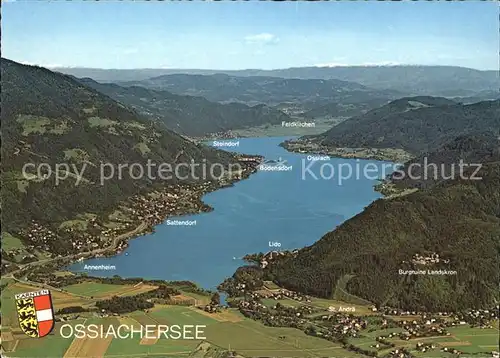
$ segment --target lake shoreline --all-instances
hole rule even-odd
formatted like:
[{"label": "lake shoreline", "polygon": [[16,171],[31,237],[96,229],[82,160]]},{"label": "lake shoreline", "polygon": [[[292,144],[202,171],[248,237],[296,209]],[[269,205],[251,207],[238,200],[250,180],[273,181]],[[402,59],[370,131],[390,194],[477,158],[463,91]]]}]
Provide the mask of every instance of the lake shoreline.
[{"label": "lake shoreline", "polygon": [[[179,202],[187,198],[191,208],[186,208],[174,213],[169,213],[158,219],[153,222],[149,222],[146,220],[136,222],[137,226],[127,232],[121,233],[114,237],[108,240],[112,242],[107,247],[61,257],[56,257],[52,259],[41,260],[28,263],[12,271],[5,273],[5,277],[12,277],[16,278],[25,276],[33,268],[39,269],[50,265],[55,272],[60,269],[82,261],[103,257],[111,257],[116,256],[123,252],[128,246],[129,241],[155,232],[155,227],[164,223],[170,218],[186,216],[206,212],[210,212],[215,209],[204,202],[203,197],[209,193],[227,188],[233,187],[236,183],[247,179],[256,172],[261,158],[260,156],[248,156],[257,160],[245,162],[248,170],[240,174],[240,176],[228,178],[223,182],[216,183],[211,182],[207,185],[200,185],[199,190],[196,190],[193,195],[179,198]],[[153,190],[137,198],[147,200],[153,205],[162,203],[147,196],[152,193],[158,193],[158,190]],[[166,191],[171,187],[169,186],[162,189]]]},{"label": "lake shoreline", "polygon": [[331,147],[318,144],[306,139],[300,139],[288,140],[283,142],[279,145],[290,152],[302,154],[309,154],[326,155],[333,157],[347,159],[355,159],[372,160],[398,162],[405,162],[413,158],[413,155],[405,151],[400,149],[386,148],[382,149],[374,148],[359,148],[337,147]]},{"label": "lake shoreline", "polygon": [[[92,271],[91,275],[108,276],[115,274],[124,277],[140,277],[170,280],[188,280],[208,289],[214,289],[226,278],[232,275],[238,267],[245,264],[241,259],[244,255],[260,252],[266,253],[273,250],[290,251],[311,245],[330,230],[361,211],[373,201],[382,196],[373,190],[374,180],[363,176],[338,183],[338,178],[323,178],[319,180],[309,175],[303,176],[301,167],[314,161],[306,156],[286,151],[278,144],[293,137],[275,137],[271,138],[249,138],[236,140],[240,144],[227,149],[245,155],[255,153],[274,162],[282,159],[289,170],[261,170],[248,181],[242,181],[229,191],[219,190],[208,194],[202,199],[206,204],[217,209],[207,215],[203,214],[171,219],[170,221],[189,221],[197,224],[185,226],[166,222],[155,227],[154,233],[141,240],[130,241],[130,247],[120,255],[107,258],[97,258],[70,267],[73,272],[85,272],[83,265],[111,264],[117,266],[114,271]],[[346,162],[359,167],[358,161],[334,158],[317,162],[312,169],[318,176],[322,165],[337,168]],[[360,165],[375,165],[381,173],[384,163],[364,161]],[[336,205],[332,206],[331,197],[335,198]]]}]

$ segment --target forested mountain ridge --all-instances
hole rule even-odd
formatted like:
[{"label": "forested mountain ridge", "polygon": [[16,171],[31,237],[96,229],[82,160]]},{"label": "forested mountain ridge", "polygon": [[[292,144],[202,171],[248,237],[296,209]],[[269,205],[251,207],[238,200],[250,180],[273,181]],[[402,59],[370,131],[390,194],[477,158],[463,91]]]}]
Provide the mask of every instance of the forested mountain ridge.
[{"label": "forested mountain ridge", "polygon": [[404,189],[411,188],[419,188],[419,189],[431,187],[438,183],[461,174],[460,164],[465,168],[474,168],[486,163],[495,162],[500,162],[500,137],[491,132],[479,133],[481,134],[462,135],[444,144],[434,151],[424,153],[406,162],[399,170],[392,174],[389,178],[396,188]]},{"label": "forested mountain ridge", "polygon": [[[466,180],[460,179],[441,182],[433,187],[408,195],[390,200],[377,200],[359,214],[325,235],[313,245],[299,251],[297,257],[283,260],[271,265],[268,274],[269,278],[288,288],[308,294],[329,297],[333,294],[340,279],[352,276],[346,287],[348,292],[380,305],[386,305],[412,310],[445,311],[484,307],[498,303],[498,287],[500,268],[500,163],[491,163],[484,166],[480,173],[482,180]],[[412,261],[416,254],[425,256],[436,252],[442,261],[431,265],[421,265]],[[409,275],[400,273],[400,270],[443,270],[456,271],[456,274],[437,275],[421,274]]]},{"label": "forested mountain ridge", "polygon": [[263,72],[257,72],[261,75],[268,75],[289,78],[307,78],[336,79],[359,83],[372,88],[383,89],[389,89],[406,93],[449,97],[470,95],[485,90],[498,91],[500,83],[497,70],[485,71],[462,67],[452,66],[399,65],[389,65],[387,66],[335,66],[301,67]]},{"label": "forested mountain ridge", "polygon": [[179,95],[166,91],[148,89],[140,86],[123,87],[110,83],[100,83],[88,78],[83,78],[78,81],[118,101],[135,109],[139,112],[162,122],[170,129],[182,134],[190,136],[202,136],[206,134],[269,124],[279,124],[283,121],[291,121],[290,117],[281,111],[262,105],[256,105],[251,107],[241,103],[231,103],[223,104],[209,101],[202,97]]},{"label": "forested mountain ridge", "polygon": [[[115,167],[121,164],[139,163],[144,168],[148,160],[158,164],[165,163],[174,164],[189,161],[226,164],[235,161],[230,154],[193,143],[168,130],[151,122],[124,106],[67,76],[39,67],[23,65],[1,58],[2,102],[2,202],[3,230],[16,230],[33,220],[44,222],[55,222],[72,218],[76,213],[105,211],[113,207],[117,202],[153,186],[179,182],[175,175],[169,180],[152,181],[144,176],[134,180],[126,168],[122,178],[118,178],[117,174],[100,185],[102,163],[108,163]],[[85,173],[77,186],[75,172],[56,185],[53,172],[50,178],[45,177],[49,169],[54,170],[57,163],[66,163],[80,170],[85,167]],[[34,165],[28,169],[29,177],[22,174],[22,168],[27,162]],[[45,162],[46,168],[37,174],[36,169]],[[196,168],[197,177],[201,177],[201,168]]]},{"label": "forested mountain ridge", "polygon": [[341,104],[336,102],[332,102],[324,105],[316,106],[304,112],[303,115],[305,118],[338,117],[348,117],[360,115],[366,113],[368,111],[386,104],[391,101],[384,99],[375,99],[353,104]]},{"label": "forested mountain ridge", "polygon": [[444,98],[423,96],[402,98],[391,102],[386,105],[368,112],[362,115],[350,118],[320,135],[306,137],[309,140],[333,147],[399,148],[405,150],[415,155],[428,151],[432,151],[461,135],[487,133],[498,133],[500,129],[500,100],[480,102],[468,105],[463,105]]}]

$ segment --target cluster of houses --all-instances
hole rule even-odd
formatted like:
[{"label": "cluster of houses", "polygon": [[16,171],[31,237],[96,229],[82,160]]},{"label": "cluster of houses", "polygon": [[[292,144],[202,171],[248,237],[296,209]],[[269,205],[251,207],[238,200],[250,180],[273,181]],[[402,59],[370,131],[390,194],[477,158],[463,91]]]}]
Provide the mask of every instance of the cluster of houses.
[{"label": "cluster of houses", "polygon": [[[414,326],[408,325],[404,326],[406,331],[399,333],[398,337],[403,340],[407,340],[417,338],[436,336],[449,336],[450,334],[445,328],[438,326],[434,326],[428,327],[417,324],[412,325]],[[390,338],[397,334],[393,334],[388,337]]]},{"label": "cluster of houses", "polygon": [[53,231],[36,222],[33,220],[31,224],[29,229],[21,232],[20,234],[28,240],[31,244],[30,246],[36,247],[41,250],[50,252],[53,244],[57,239],[58,235]]},{"label": "cluster of houses", "polygon": [[260,297],[257,295],[238,302],[237,306],[242,314],[255,320],[258,320],[269,326],[280,327],[290,327],[303,329],[303,327],[308,321],[303,317],[314,312],[314,308],[305,305],[298,307],[283,306],[279,302],[273,307],[269,307],[260,302]]},{"label": "cluster of houses", "polygon": [[[376,307],[372,306],[371,308],[373,312],[378,311],[385,315],[396,316],[411,316],[422,315],[426,313],[419,311],[412,311],[399,309],[386,306],[377,309]],[[446,311],[443,315],[445,316],[447,315]]]},{"label": "cluster of houses", "polygon": [[2,258],[5,260],[22,264],[24,264],[35,261],[37,260],[37,256],[29,252],[22,248],[15,248],[11,249],[7,252],[3,250],[2,251]]},{"label": "cluster of houses", "polygon": [[[194,212],[198,212],[207,211],[207,207],[199,200],[200,196],[211,188],[211,182],[206,182],[201,184],[185,185],[172,185],[156,193],[154,197],[148,197],[137,195],[131,198],[131,207],[129,211],[129,215],[139,222],[144,222],[151,226],[156,225],[164,221],[166,217],[182,214],[187,209]],[[192,199],[186,201],[181,199]]]},{"label": "cluster of houses", "polygon": [[[32,221],[29,227],[18,233],[29,242],[28,247],[33,247],[51,254],[54,257],[59,257],[73,255],[105,247],[107,243],[115,237],[131,230],[139,223],[145,223],[148,231],[154,226],[162,222],[168,217],[183,214],[187,211],[194,213],[210,210],[200,199],[202,195],[220,185],[213,182],[207,181],[202,183],[195,184],[171,185],[156,193],[155,197],[138,195],[129,198],[127,206],[127,219],[113,219],[116,225],[110,228],[99,223],[96,216],[87,220],[85,230],[72,226],[67,226],[52,230],[37,222]],[[243,156],[236,158],[243,163],[245,175],[256,169],[260,157],[252,156]],[[126,241],[119,242],[118,252],[126,248]],[[29,256],[24,262],[29,260]],[[34,262],[37,257],[33,257]]]},{"label": "cluster of houses", "polygon": [[454,356],[458,356],[464,353],[454,348],[445,347],[441,349],[441,352],[450,353],[456,355]]},{"label": "cluster of houses", "polygon": [[463,312],[457,313],[453,315],[455,321],[464,322],[469,323],[472,327],[487,328],[492,328],[491,321],[499,319],[499,313],[500,305],[496,305],[496,306],[489,309],[474,309]]},{"label": "cluster of houses", "polygon": [[303,139],[295,141],[288,141],[283,144],[288,150],[299,153],[313,153],[321,155],[339,156],[345,158],[360,158],[382,160],[391,160],[405,162],[411,157],[402,153],[389,151],[383,149],[371,148],[361,148],[331,147],[316,143],[311,139]]},{"label": "cluster of houses", "polygon": [[251,163],[260,164],[262,161],[262,157],[260,156],[239,155],[238,156],[237,154],[236,158],[239,162],[246,163]]},{"label": "cluster of houses", "polygon": [[[66,226],[53,230],[33,220],[27,229],[22,230],[19,234],[29,242],[25,250],[29,251],[32,247],[46,252],[49,257],[60,257],[98,249],[103,247],[113,238],[130,230],[137,225],[137,222],[145,222],[150,226],[160,223],[165,217],[181,211],[187,204],[181,205],[179,192],[186,189],[180,186],[166,188],[153,201],[142,196],[135,196],[130,199],[129,211],[130,217],[126,220],[116,219],[117,225],[110,228],[100,225],[96,216],[88,219],[85,230],[72,226]],[[208,184],[204,184],[190,189],[195,192],[203,190],[207,190]],[[121,252],[126,246],[126,241],[119,243],[117,250]],[[201,203],[195,202],[191,205],[203,208]],[[32,255],[34,260],[25,260],[21,263],[36,261],[36,257]]]},{"label": "cluster of houses", "polygon": [[[440,257],[438,253],[431,253],[427,255],[425,255],[415,254],[410,261],[414,264],[417,265],[430,265],[440,263],[444,263],[446,264],[450,262],[450,260],[441,258]],[[405,261],[402,262],[405,263]]]},{"label": "cluster of houses", "polygon": [[202,137],[196,138],[196,139],[201,141],[205,140],[224,139],[231,139],[239,137],[233,131],[229,130],[226,131],[221,131],[217,132],[209,133]]},{"label": "cluster of houses", "polygon": [[240,300],[238,303],[238,307],[241,309],[254,311],[267,310],[267,306],[266,306],[257,300]]},{"label": "cluster of houses", "polygon": [[382,310],[385,315],[400,316],[420,316],[420,320],[406,320],[398,321],[399,325],[408,330],[417,328],[426,329],[426,327],[432,329],[446,329],[444,328],[465,325],[469,325],[473,327],[486,328],[492,328],[492,321],[499,318],[499,305],[490,309],[472,309],[467,311],[454,313],[452,312],[439,312],[432,314],[413,311],[404,311],[393,309],[385,308]]},{"label": "cluster of houses", "polygon": [[328,322],[332,336],[340,336],[338,335],[353,337],[359,337],[360,331],[366,329],[369,323],[362,317],[338,313],[332,315],[322,316],[321,319]]},{"label": "cluster of houses", "polygon": [[73,248],[72,252],[78,252],[90,250],[98,248],[102,245],[102,240],[100,236],[91,234],[88,232],[83,231],[76,235],[71,235],[71,243]]},{"label": "cluster of houses", "polygon": [[292,256],[293,257],[297,256],[299,249],[295,249],[291,251],[270,251],[263,255],[263,256],[260,261],[260,266],[261,268],[265,268],[269,265],[271,261],[275,260],[278,258],[283,258]]},{"label": "cluster of houses", "polygon": [[313,308],[314,307],[304,305],[298,306],[285,306],[278,303],[274,306],[271,308],[281,313],[282,314],[294,315],[297,317],[302,317],[305,315],[309,315],[317,311],[317,309]]},{"label": "cluster of houses", "polygon": [[399,358],[411,358],[413,357],[409,351],[404,348],[397,348],[399,349],[392,350],[389,354],[388,356],[390,357]]},{"label": "cluster of houses", "polygon": [[268,298],[276,300],[291,299],[296,301],[310,303],[311,299],[309,296],[296,292],[284,289],[279,289],[277,292],[265,290],[252,292],[252,294],[260,298]]},{"label": "cluster of houses", "polygon": [[431,343],[417,342],[415,349],[420,352],[425,352],[434,349],[436,349],[436,345],[433,343]]},{"label": "cluster of houses", "polygon": [[220,304],[220,303],[215,302],[212,300],[211,302],[203,306],[196,306],[200,309],[204,310],[205,312],[212,313],[216,313],[221,311],[222,307]]},{"label": "cluster of houses", "polygon": [[292,102],[288,102],[280,105],[279,109],[286,114],[290,116],[297,116],[302,114],[305,112],[304,108],[300,105],[296,103]]},{"label": "cluster of houses", "polygon": [[[344,340],[348,337],[363,337],[362,331],[368,329],[369,324],[366,317],[345,313],[333,312],[322,315],[314,315],[319,310],[307,304],[294,307],[284,306],[277,302],[274,307],[269,307],[261,303],[261,298],[280,300],[284,298],[289,298],[306,303],[310,302],[310,298],[291,291],[280,289],[270,295],[259,291],[247,293],[245,300],[239,301],[238,306],[244,315],[260,321],[269,326],[292,327],[302,329],[308,334],[332,341]],[[444,312],[433,314],[411,311],[403,311],[386,308],[380,310],[392,315],[421,316],[417,319],[411,320],[391,320],[387,318],[382,320],[382,328],[402,327],[404,332],[393,332],[375,337],[376,342],[369,348],[376,349],[369,354],[389,348],[394,348],[386,357],[395,358],[409,358],[414,356],[407,349],[395,348],[396,345],[390,339],[404,340],[421,339],[426,337],[445,336],[451,335],[446,328],[451,326],[468,324],[472,319],[482,318],[490,320],[498,319],[498,310],[472,310],[459,314]],[[420,341],[416,343],[415,350],[421,353],[425,353],[438,348],[437,344]],[[458,356],[463,352],[450,347],[445,347],[440,350]],[[315,321],[314,329],[311,328],[311,320]],[[357,348],[346,343],[346,347]],[[372,307],[374,311],[378,310]]]}]

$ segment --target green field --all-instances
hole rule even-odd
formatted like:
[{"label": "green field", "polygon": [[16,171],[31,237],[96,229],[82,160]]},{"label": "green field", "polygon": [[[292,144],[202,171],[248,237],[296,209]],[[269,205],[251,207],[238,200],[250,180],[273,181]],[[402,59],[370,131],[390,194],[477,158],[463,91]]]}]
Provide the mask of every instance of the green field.
[{"label": "green field", "polygon": [[[207,358],[215,358],[223,355],[224,350],[232,350],[245,357],[362,357],[344,349],[338,344],[320,338],[309,336],[297,329],[290,328],[268,327],[256,321],[245,318],[235,310],[227,310],[220,313],[210,315],[190,307],[170,305],[157,305],[151,310],[134,312],[119,316],[97,317],[90,313],[87,320],[72,320],[70,324],[83,323],[117,327],[121,324],[133,325],[134,329],[139,329],[140,325],[206,325],[203,329],[206,340],[175,340],[163,337],[157,340],[142,339],[138,334],[134,338],[92,339],[80,340],[60,337],[60,322],[49,336],[42,339],[33,339],[26,336],[19,330],[13,297],[15,293],[30,291],[36,289],[27,285],[4,280],[9,285],[2,293],[2,345],[11,357],[65,357],[143,357],[147,356],[164,357],[188,357],[201,343],[205,343],[206,351],[201,350],[193,356]],[[445,336],[415,339],[403,341],[396,337],[388,340],[400,347],[408,347],[417,357],[428,358],[453,358],[450,354],[441,352],[439,346],[447,346],[464,352],[463,356],[484,357],[490,356],[490,352],[498,349],[498,321],[495,328],[487,329],[472,328],[464,326],[449,328],[450,336]],[[68,291],[80,295],[100,297],[140,291],[142,286],[103,284],[89,281],[67,287]],[[362,332],[363,337],[349,339],[350,343],[364,349],[373,350],[376,336],[402,331],[401,327]],[[96,300],[75,296],[69,293],[52,291],[55,309],[65,305],[82,305],[91,304]],[[326,308],[331,305],[349,305],[338,301],[313,298],[311,304],[319,308]],[[434,343],[439,347],[429,352],[420,353],[413,350],[417,342]],[[282,304],[304,304],[291,300],[281,300]],[[387,348],[379,351],[379,356],[390,352],[393,348]],[[273,305],[279,301],[269,300],[268,304]],[[199,293],[198,299],[209,297]]]},{"label": "green field", "polygon": [[106,284],[95,282],[83,282],[78,284],[70,285],[63,288],[68,292],[80,295],[89,296],[99,297],[108,296],[112,295],[123,290],[123,285]]},{"label": "green field", "polygon": [[[408,341],[404,341],[395,337],[387,340],[396,344],[396,347],[405,347],[409,349],[418,357],[439,358],[451,357],[452,355],[441,351],[441,347],[454,348],[465,353],[474,354],[474,357],[491,357],[490,351],[499,351],[498,342],[498,329],[489,329],[471,328],[467,326],[449,328],[450,336],[442,336],[414,339]],[[391,329],[382,329],[370,332],[363,332],[363,337],[349,339],[349,343],[361,348],[375,350],[371,346],[377,344],[375,338],[378,336],[387,336],[389,333],[402,331],[401,327]],[[439,348],[425,352],[416,352],[415,347],[417,342],[428,343],[434,343]],[[379,350],[379,355],[385,354],[394,349],[394,348]]]},{"label": "green field", "polygon": [[114,339],[108,349],[104,357],[142,357],[146,356],[165,357],[177,357],[188,356],[197,346],[199,342],[194,340],[190,341],[186,340],[183,341],[179,340],[168,340],[164,338],[158,340],[155,344],[149,345],[140,344],[140,338],[132,338],[134,339],[122,340]]},{"label": "green field", "polygon": [[24,246],[20,239],[14,236],[7,232],[3,232],[2,234],[1,241],[1,245],[3,250],[7,252],[14,249],[20,249],[24,248]]},{"label": "green field", "polygon": [[496,322],[496,327],[483,329],[477,328],[471,328],[466,326],[450,328],[449,331],[454,340],[461,342],[470,342],[472,345],[464,346],[456,346],[455,348],[467,353],[483,352],[500,351],[499,342],[499,335],[498,322]]},{"label": "green field", "polygon": [[120,296],[134,295],[154,289],[155,286],[143,285],[126,285],[110,284],[95,282],[88,281],[75,284],[64,287],[67,292],[75,294],[89,297],[100,298],[109,298],[115,295]]},{"label": "green field", "polygon": [[172,325],[178,324],[191,325],[208,325],[216,323],[217,321],[207,316],[201,314],[191,309],[187,308],[183,306],[165,306],[158,309],[152,309],[149,315],[163,324]]},{"label": "green field", "polygon": [[[237,323],[221,322],[207,327],[207,337],[209,342],[223,348],[229,348],[246,357],[331,357],[335,356],[350,357],[355,355],[343,350],[340,346],[325,340],[307,335],[299,330],[291,328],[281,328],[267,327],[257,322],[245,318],[243,321]],[[285,338],[280,339],[280,336]]]},{"label": "green field", "polygon": [[[27,336],[23,336],[23,332],[15,336],[19,339],[14,352],[9,352],[8,356],[14,357],[35,358],[41,357],[52,358],[59,358],[63,357],[66,351],[72,342],[72,338],[63,338],[60,334],[60,328],[63,323],[56,323],[56,325],[51,333],[47,336],[40,339],[34,339]],[[85,322],[82,320],[76,320],[69,323],[73,326],[76,324]]]}]

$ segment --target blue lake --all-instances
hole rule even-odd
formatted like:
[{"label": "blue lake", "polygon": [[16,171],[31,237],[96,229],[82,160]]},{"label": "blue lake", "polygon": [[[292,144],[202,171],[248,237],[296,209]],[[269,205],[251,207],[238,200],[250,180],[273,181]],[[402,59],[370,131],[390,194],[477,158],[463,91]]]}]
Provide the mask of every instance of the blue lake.
[{"label": "blue lake", "polygon": [[[213,212],[179,217],[183,220],[197,220],[197,226],[169,226],[164,223],[157,226],[154,233],[132,240],[126,251],[114,257],[92,259],[71,265],[70,270],[96,276],[142,277],[147,279],[190,280],[209,290],[214,288],[243,264],[241,257],[250,253],[270,251],[269,241],[279,242],[284,250],[304,247],[312,244],[344,221],[360,212],[373,201],[382,196],[373,190],[374,178],[382,176],[382,168],[387,162],[334,158],[327,161],[315,161],[309,172],[301,169],[310,165],[305,154],[290,153],[277,145],[288,138],[239,138],[240,146],[230,150],[244,153],[264,155],[268,160],[282,158],[292,167],[292,171],[260,171],[234,185],[205,195],[202,200],[214,208]],[[116,271],[83,271],[84,264],[95,265],[116,265]],[[346,175],[348,165],[353,171],[352,177],[341,182],[337,173],[331,178],[331,168],[337,171],[343,166]],[[371,168],[368,179],[362,174],[367,165]],[[355,175],[356,168],[360,168],[361,175]],[[323,168],[323,179],[319,176]],[[373,174],[376,167],[380,172]],[[313,178],[311,171],[317,178]]]}]

